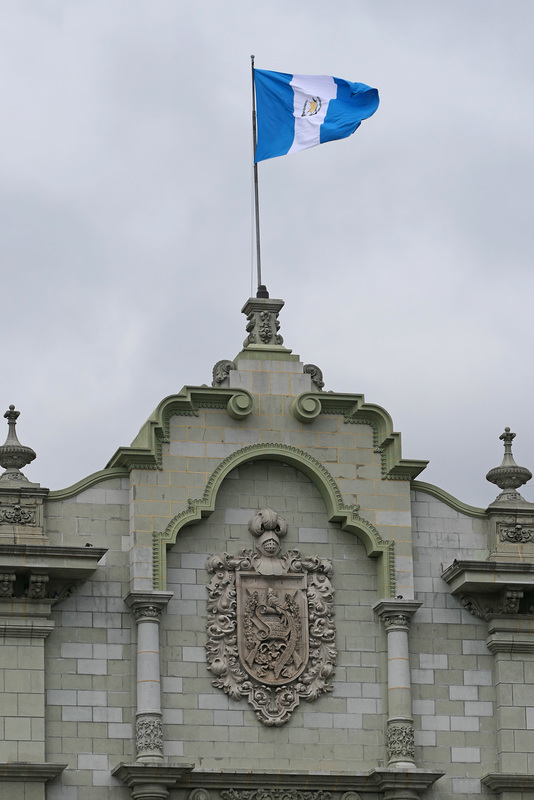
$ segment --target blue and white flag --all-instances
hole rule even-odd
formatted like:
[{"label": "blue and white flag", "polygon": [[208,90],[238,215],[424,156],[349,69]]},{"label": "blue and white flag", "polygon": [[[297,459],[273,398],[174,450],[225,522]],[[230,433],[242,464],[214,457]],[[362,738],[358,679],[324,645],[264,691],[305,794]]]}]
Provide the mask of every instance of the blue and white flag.
[{"label": "blue and white flag", "polygon": [[324,142],[345,138],[354,133],[361,123],[375,112],[379,104],[378,91],[364,84],[351,82],[330,76],[297,75],[254,69],[255,80],[257,119],[257,143],[255,157],[256,162],[306,149]]}]

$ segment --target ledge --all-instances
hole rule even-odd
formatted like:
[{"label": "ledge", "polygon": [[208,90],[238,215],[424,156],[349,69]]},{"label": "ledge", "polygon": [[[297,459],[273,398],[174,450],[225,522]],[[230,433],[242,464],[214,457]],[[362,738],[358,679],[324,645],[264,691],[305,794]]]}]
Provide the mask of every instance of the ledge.
[{"label": "ledge", "polygon": [[515,653],[534,653],[533,614],[521,616],[515,615],[514,616],[494,615],[488,618],[488,637],[485,644],[492,653],[502,652]]},{"label": "ledge", "polygon": [[48,488],[41,487],[40,484],[22,481],[16,481],[10,482],[6,481],[0,483],[0,497],[4,497],[12,495],[19,497],[42,498],[46,498],[50,491]]},{"label": "ledge", "polygon": [[262,788],[269,789],[323,790],[344,792],[349,791],[375,792],[399,788],[417,791],[425,790],[446,773],[441,771],[420,769],[406,770],[390,768],[376,768],[366,772],[345,773],[329,772],[301,772],[229,770],[212,771],[194,770],[184,776],[183,783],[177,785],[189,788],[200,788],[218,790],[227,788],[251,790]]},{"label": "ledge", "polygon": [[442,578],[449,586],[453,595],[460,592],[497,592],[505,588],[534,588],[534,562],[502,562],[466,560],[456,560],[442,572]]},{"label": "ledge", "polygon": [[19,573],[37,570],[47,573],[50,577],[61,578],[68,580],[86,579],[97,569],[98,562],[107,552],[107,548],[63,546],[16,544],[0,544],[0,568],[5,571],[11,570]]},{"label": "ledge", "polygon": [[[40,618],[36,615],[35,610],[30,601],[26,604],[25,611],[26,617],[9,616],[13,613],[10,600],[2,600],[0,604],[0,636],[14,638],[23,638],[32,640],[41,639],[45,639],[55,629],[55,623],[51,620]],[[51,610],[52,600],[47,603],[37,603],[41,608],[45,608],[46,612],[49,614]]]},{"label": "ledge", "polygon": [[481,783],[486,786],[492,791],[496,793],[500,793],[505,791],[516,792],[530,791],[534,790],[534,775],[530,774],[498,773],[488,773],[481,779]]},{"label": "ledge", "polygon": [[67,764],[55,763],[12,762],[0,762],[0,782],[46,782],[58,776],[67,766]]}]

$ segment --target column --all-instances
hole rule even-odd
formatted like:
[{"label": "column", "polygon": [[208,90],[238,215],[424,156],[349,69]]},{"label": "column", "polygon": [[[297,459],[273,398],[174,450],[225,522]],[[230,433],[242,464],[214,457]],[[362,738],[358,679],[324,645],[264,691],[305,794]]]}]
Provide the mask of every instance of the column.
[{"label": "column", "polygon": [[388,700],[387,743],[388,765],[400,769],[415,769],[414,750],[414,731],[412,714],[408,635],[411,617],[422,604],[417,601],[407,601],[400,599],[396,600],[381,601],[375,605],[374,609],[383,621],[387,636],[388,672]]},{"label": "column", "polygon": [[173,592],[148,592],[134,591],[129,593],[125,599],[126,604],[132,609],[137,626],[137,684],[136,741],[136,762],[163,762],[163,731],[161,705],[161,684],[160,661],[159,626],[162,611],[172,596]]}]

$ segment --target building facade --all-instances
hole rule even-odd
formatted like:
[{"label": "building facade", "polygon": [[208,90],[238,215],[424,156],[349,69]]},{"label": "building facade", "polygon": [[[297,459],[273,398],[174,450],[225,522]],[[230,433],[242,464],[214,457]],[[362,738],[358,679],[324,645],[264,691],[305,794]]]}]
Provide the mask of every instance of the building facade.
[{"label": "building facade", "polygon": [[284,302],[260,296],[244,304],[247,337],[237,358],[216,363],[211,386],[188,386],[160,403],[129,447],[120,448],[103,470],[62,491],[50,491],[28,481],[21,471],[36,455],[19,442],[15,428],[19,411],[7,410],[8,437],[0,452],[0,576],[0,796],[15,800],[361,800],[435,800],[473,797],[534,798],[534,508],[517,491],[531,473],[513,462],[511,430],[503,432],[504,461],[487,475],[502,491],[488,509],[475,508],[418,479],[427,462],[404,459],[389,413],[358,395],[326,392],[319,367],[304,364],[283,343],[277,318]]}]

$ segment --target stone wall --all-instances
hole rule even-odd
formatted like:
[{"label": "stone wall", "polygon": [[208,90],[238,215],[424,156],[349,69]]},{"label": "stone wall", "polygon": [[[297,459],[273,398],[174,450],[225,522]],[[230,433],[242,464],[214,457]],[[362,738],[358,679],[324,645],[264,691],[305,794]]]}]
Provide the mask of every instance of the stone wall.
[{"label": "stone wall", "polygon": [[413,619],[411,633],[411,675],[417,762],[433,768],[446,770],[446,776],[436,783],[432,791],[435,798],[479,794],[484,790],[479,779],[496,768],[496,740],[494,668],[493,657],[486,645],[487,623],[470,615],[451,594],[449,588],[441,576],[444,568],[457,559],[486,556],[487,522],[467,516],[422,491],[412,492],[415,597],[424,603]]},{"label": "stone wall", "polygon": [[46,751],[48,760],[68,764],[60,779],[47,786],[47,800],[81,800],[85,798],[126,798],[128,791],[110,777],[110,769],[119,761],[134,758],[135,650],[132,660],[132,616],[124,601],[130,582],[129,555],[129,480],[112,478],[61,501],[52,500],[47,503],[47,531],[52,544],[85,545],[108,548],[96,574],[75,588],[71,596],[54,606],[52,617],[56,627],[46,641],[45,679],[46,695]]}]

